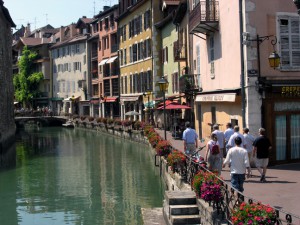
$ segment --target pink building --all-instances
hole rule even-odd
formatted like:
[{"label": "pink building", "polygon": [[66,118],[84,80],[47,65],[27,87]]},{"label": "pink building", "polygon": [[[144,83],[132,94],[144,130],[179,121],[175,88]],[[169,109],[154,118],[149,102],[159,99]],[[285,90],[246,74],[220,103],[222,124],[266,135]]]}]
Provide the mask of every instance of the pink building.
[{"label": "pink building", "polygon": [[[231,0],[223,1],[204,1],[190,0],[189,32],[192,34],[190,62],[195,74],[200,74],[199,82],[202,88],[202,92],[198,92],[195,101],[196,127],[202,137],[208,137],[211,132],[212,124],[220,124],[220,129],[224,131],[227,122],[244,127],[248,127],[255,136],[259,127],[265,127],[273,146],[271,157],[271,162],[276,163],[299,161],[300,157],[300,106],[299,102],[300,92],[300,19],[293,1],[279,0],[267,1],[255,0],[235,1]],[[275,51],[280,57],[280,65],[274,69],[269,65],[268,58]]]},{"label": "pink building", "polygon": [[99,29],[99,34],[98,57],[99,78],[100,110],[100,117],[119,117],[119,105],[118,101],[119,93],[119,66],[118,53],[117,30],[117,24],[114,19],[118,16],[118,5],[115,5],[111,7],[104,6],[103,12],[101,12],[94,17],[98,19]]}]

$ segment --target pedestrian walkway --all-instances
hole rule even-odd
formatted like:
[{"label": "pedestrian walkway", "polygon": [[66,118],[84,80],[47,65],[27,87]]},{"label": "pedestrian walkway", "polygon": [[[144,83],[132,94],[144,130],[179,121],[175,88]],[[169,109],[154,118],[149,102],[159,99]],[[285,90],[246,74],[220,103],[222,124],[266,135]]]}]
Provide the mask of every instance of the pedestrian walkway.
[{"label": "pedestrian walkway", "polygon": [[[269,167],[267,171],[267,177],[266,175],[267,183],[260,183],[260,176],[258,170],[254,168],[252,170],[253,177],[247,179],[244,185],[245,190],[244,192],[245,196],[247,196],[263,203],[280,209],[298,216],[300,216],[300,193],[299,189],[300,185],[300,163],[293,164],[289,164]],[[170,132],[167,132],[167,139],[175,149],[183,151],[183,140],[176,140],[172,137]],[[230,183],[230,172],[227,166],[222,172],[221,176],[225,179],[225,181]],[[164,130],[156,130],[161,137],[164,137]],[[206,150],[204,149],[200,153],[203,157]]]}]

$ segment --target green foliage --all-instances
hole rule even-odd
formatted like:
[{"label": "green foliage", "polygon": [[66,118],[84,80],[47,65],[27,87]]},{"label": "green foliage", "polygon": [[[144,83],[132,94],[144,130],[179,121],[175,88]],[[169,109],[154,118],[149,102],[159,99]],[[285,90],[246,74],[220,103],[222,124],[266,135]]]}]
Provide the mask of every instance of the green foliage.
[{"label": "green foliage", "polygon": [[37,53],[30,50],[25,46],[22,52],[22,55],[18,63],[19,68],[20,72],[14,76],[13,81],[15,92],[15,96],[16,100],[25,103],[29,103],[32,98],[37,97],[39,93],[38,89],[39,83],[43,80],[44,76],[41,72],[33,72],[33,70],[34,60],[38,57]]}]

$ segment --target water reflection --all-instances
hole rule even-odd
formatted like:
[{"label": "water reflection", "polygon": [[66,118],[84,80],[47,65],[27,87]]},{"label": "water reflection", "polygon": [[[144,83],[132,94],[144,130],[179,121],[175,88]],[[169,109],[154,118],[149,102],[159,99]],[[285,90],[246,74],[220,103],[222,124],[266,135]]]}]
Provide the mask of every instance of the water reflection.
[{"label": "water reflection", "polygon": [[5,225],[16,224],[22,225],[65,224],[82,224],[86,225],[109,224],[142,224],[141,217],[141,207],[161,207],[163,190],[158,173],[154,168],[153,160],[145,146],[101,134],[79,130],[74,130],[54,128],[33,130],[22,133],[17,144],[17,169],[0,172],[0,198],[5,200],[5,204],[0,204],[0,218],[6,221]]}]

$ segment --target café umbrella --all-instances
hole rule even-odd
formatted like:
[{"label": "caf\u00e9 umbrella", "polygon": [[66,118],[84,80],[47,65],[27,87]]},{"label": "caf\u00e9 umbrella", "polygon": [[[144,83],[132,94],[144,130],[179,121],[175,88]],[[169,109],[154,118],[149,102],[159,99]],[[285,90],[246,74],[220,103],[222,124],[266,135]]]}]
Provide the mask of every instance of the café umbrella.
[{"label": "caf\u00e9 umbrella", "polygon": [[129,111],[125,113],[125,116],[132,116],[139,115],[141,114],[135,111]]}]

